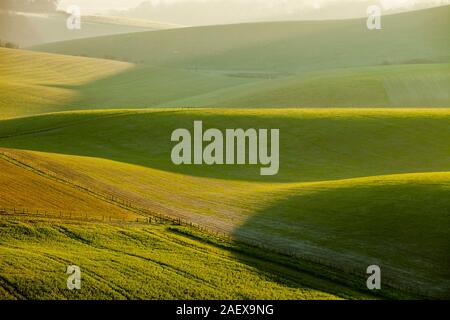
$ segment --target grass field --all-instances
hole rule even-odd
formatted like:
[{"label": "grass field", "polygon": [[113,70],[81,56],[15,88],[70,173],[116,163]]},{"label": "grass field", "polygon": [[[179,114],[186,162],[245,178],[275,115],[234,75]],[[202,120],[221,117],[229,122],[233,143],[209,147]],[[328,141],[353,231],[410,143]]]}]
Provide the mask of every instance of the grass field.
[{"label": "grass field", "polygon": [[63,86],[78,85],[94,81],[99,78],[121,72],[132,66],[130,64],[108,60],[92,59],[86,59],[61,55],[37,54],[21,50],[0,48],[0,88],[1,92],[0,109],[0,119],[28,115],[74,108],[69,104],[79,93]]},{"label": "grass field", "polygon": [[[248,242],[261,244],[351,273],[357,273],[372,262],[383,265],[387,284],[431,296],[444,296],[448,294],[449,204],[445,195],[449,192],[449,145],[450,111],[443,109],[331,109],[230,110],[220,109],[196,110],[164,110],[136,111],[132,110],[62,113],[2,121],[0,146],[35,152],[10,150],[4,152],[30,165],[51,171],[56,175],[129,201],[146,209],[189,220]],[[207,127],[279,127],[281,131],[280,151],[283,156],[279,176],[262,178],[257,167],[178,167],[170,164],[170,132],[177,127],[191,128],[193,120],[202,118]]]},{"label": "grass field", "polygon": [[[151,225],[127,207],[119,208],[117,197],[124,197],[111,188],[106,191],[114,195],[115,203],[104,198],[90,196],[85,188],[75,187],[73,182],[82,185],[77,177],[70,179],[59,172],[55,175],[24,163],[36,164],[36,160],[45,165],[46,155],[36,157],[27,153],[2,149],[0,184],[13,187],[1,189],[0,212],[0,252],[3,258],[0,262],[0,299],[11,299],[201,299],[332,299],[341,298],[358,299],[390,297],[415,297],[411,295],[391,288],[376,297],[364,290],[364,279],[358,274],[340,275],[334,270],[325,266],[274,253],[187,227],[171,227],[169,223],[164,221]],[[83,284],[87,289],[78,294],[68,291],[65,286],[65,269],[68,264],[83,265]],[[53,171],[58,168],[70,174],[71,167],[66,167],[62,161],[57,167],[53,161]],[[4,211],[4,207],[27,208],[16,212]],[[101,192],[97,185],[90,184],[89,187]],[[10,156],[14,156],[21,161],[12,161]],[[28,266],[28,261],[33,261],[33,267]],[[73,159],[83,165],[83,161]]]},{"label": "grass field", "polygon": [[372,33],[365,28],[365,19],[340,21],[263,23],[187,28],[101,37],[41,45],[31,49],[46,52],[125,60],[137,65],[118,74],[103,77],[86,85],[68,87],[79,93],[72,103],[76,109],[84,108],[205,107],[274,107],[448,107],[450,87],[450,45],[446,31],[450,28],[448,18],[450,6],[384,17],[382,31]]},{"label": "grass field", "polygon": [[31,48],[40,51],[76,55],[84,54],[99,58],[108,55],[127,58],[130,62],[143,60],[146,65],[175,68],[225,71],[242,74],[263,72],[271,74],[286,73],[303,73],[310,71],[355,67],[375,66],[384,64],[427,63],[435,63],[450,62],[448,36],[447,32],[449,25],[448,17],[450,5],[431,9],[383,17],[383,30],[379,32],[370,32],[366,26],[366,19],[346,20],[337,21],[257,23],[187,28],[101,37],[41,45]]},{"label": "grass field", "polygon": [[[0,131],[0,145],[4,147],[101,158],[162,170],[212,178],[247,181],[286,182],[299,182],[331,180],[402,173],[450,171],[448,156],[450,136],[450,110],[444,109],[267,109],[260,110],[229,109],[155,109],[147,110],[94,111],[61,113],[7,120],[3,121]],[[280,138],[280,169],[278,175],[270,177],[260,177],[259,166],[176,166],[170,160],[170,154],[174,144],[170,142],[170,135],[177,128],[193,129],[193,122],[202,118],[205,128],[279,128],[283,134]]]},{"label": "grass field", "polygon": [[[170,107],[224,107],[228,108],[261,107],[449,107],[450,77],[449,41],[445,30],[449,29],[447,18],[450,6],[417,12],[387,17],[385,23],[390,34],[372,33],[361,27],[363,20],[328,22],[293,22],[192,28],[128,34],[49,44],[34,48],[37,50],[76,55],[87,55],[104,59],[91,59],[0,48],[0,88],[4,93],[0,102],[0,119],[57,111],[88,109]],[[129,63],[107,60],[103,58],[124,60]],[[340,39],[338,48],[331,39]]]},{"label": "grass field", "polygon": [[[15,299],[127,299],[282,299],[450,298],[450,104],[449,5],[438,8],[383,17],[383,29],[372,33],[365,28],[365,20],[263,23],[202,27],[132,33],[46,44],[26,50],[0,49],[0,256],[0,298]],[[280,168],[278,176],[260,176],[260,165],[175,166],[171,160],[171,133],[178,128],[192,129],[195,120],[202,120],[204,129],[260,128],[280,128]],[[65,289],[67,264],[82,265],[84,291],[73,293]],[[382,268],[382,290],[374,294],[365,290],[366,268],[374,263]],[[90,17],[92,22],[117,27],[144,23],[106,17]]]},{"label": "grass field", "polygon": [[[192,238],[191,234],[172,227],[106,224],[94,224],[56,220],[26,219],[6,220],[0,217],[1,253],[3,258],[0,262],[0,297],[11,299],[278,299],[310,299],[369,298],[370,296],[329,281],[321,280],[307,272],[302,272],[298,266],[289,268],[275,262],[271,264],[257,256],[263,254],[254,249],[252,255],[248,255],[249,248],[242,245],[235,245],[232,253],[229,248]],[[82,290],[73,292],[66,289],[66,267],[71,264],[82,266]],[[331,294],[326,291],[340,291],[340,295]],[[273,259],[287,259],[273,254]],[[27,263],[32,259],[32,267]]]},{"label": "grass field", "polygon": [[[2,189],[0,203],[0,208],[15,209],[19,212],[25,209],[33,209],[33,212],[42,212],[71,214],[86,215],[90,218],[103,218],[104,214],[107,218],[112,217],[120,219],[134,219],[140,216],[135,213],[131,212],[114,205],[99,200],[83,191],[62,183],[37,174],[28,168],[6,158],[2,157],[0,160],[0,169],[3,173],[0,176],[0,185],[9,187]],[[68,212],[68,208],[76,211]]]}]

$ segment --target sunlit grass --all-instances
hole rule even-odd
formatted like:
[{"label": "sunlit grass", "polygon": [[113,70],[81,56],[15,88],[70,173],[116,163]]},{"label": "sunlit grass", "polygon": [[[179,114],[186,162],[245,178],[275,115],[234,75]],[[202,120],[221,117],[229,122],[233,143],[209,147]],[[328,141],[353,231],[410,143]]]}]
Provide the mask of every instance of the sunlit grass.
[{"label": "sunlit grass", "polygon": [[[244,260],[240,261],[227,250],[182,236],[171,232],[165,227],[135,227],[51,221],[4,220],[0,218],[0,253],[3,257],[0,261],[0,298],[37,299],[297,299],[337,299],[335,295],[308,288],[311,284],[334,291],[339,291],[339,284],[334,289],[331,282],[317,280],[305,274],[298,273],[296,278],[280,276],[274,278],[269,267],[265,272],[253,266]],[[82,270],[82,289],[78,291],[69,291],[66,286],[66,269],[68,265],[78,265]],[[352,292],[342,289],[342,295],[347,296]],[[355,297],[365,297],[361,294],[353,293]]]}]

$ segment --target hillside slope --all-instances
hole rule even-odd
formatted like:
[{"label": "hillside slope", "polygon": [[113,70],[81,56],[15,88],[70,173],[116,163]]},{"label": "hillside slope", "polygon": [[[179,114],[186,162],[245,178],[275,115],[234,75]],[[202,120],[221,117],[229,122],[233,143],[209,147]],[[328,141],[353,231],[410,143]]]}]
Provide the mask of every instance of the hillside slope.
[{"label": "hillside slope", "polygon": [[55,215],[62,214],[66,216],[101,219],[106,218],[123,219],[123,220],[139,218],[138,214],[131,212],[100,199],[78,188],[71,187],[71,186],[32,171],[29,167],[24,166],[5,157],[0,152],[0,184],[8,187],[3,187],[0,191],[0,210],[7,210],[7,213],[22,212],[27,211],[33,214],[46,213]]},{"label": "hillside slope", "polygon": [[[0,146],[4,147],[101,158],[167,171],[212,178],[243,181],[292,182],[322,181],[401,173],[449,171],[450,110],[444,109],[251,109],[186,109],[154,109],[148,110],[92,111],[60,113],[27,118],[3,120],[0,129]],[[219,165],[213,166],[178,166],[171,163],[170,156],[174,144],[170,140],[171,133],[177,128],[186,128],[192,131],[194,120],[202,119],[204,129],[215,128],[222,130],[229,128],[280,128],[280,172],[274,176],[260,176],[260,165],[240,166]]]},{"label": "hillside slope", "polygon": [[174,24],[148,21],[137,19],[127,19],[119,17],[101,16],[82,16],[81,21],[81,29],[77,30],[69,30],[66,25],[69,15],[61,12],[50,14],[16,13],[6,12],[0,11],[0,39],[13,42],[21,47],[26,47],[46,43],[100,36],[137,32],[160,30],[181,27]]},{"label": "hillside slope", "polygon": [[383,29],[378,31],[369,31],[366,26],[366,19],[331,21],[258,23],[188,28],[102,37],[57,43],[33,47],[33,50],[64,54],[77,55],[83,54],[94,57],[109,55],[126,58],[130,61],[141,61],[150,65],[192,69],[223,70],[235,72],[264,72],[268,73],[287,72],[302,73],[308,71],[355,67],[374,66],[384,64],[398,64],[424,62],[431,63],[450,62],[450,42],[448,37],[450,6],[436,8],[388,16],[383,17]]},{"label": "hillside slope", "polygon": [[[9,150],[11,154],[25,162],[103,192],[107,192],[150,210],[196,222],[209,228],[230,234],[239,239],[285,252],[356,274],[372,263],[383,265],[387,284],[431,296],[444,297],[449,293],[448,264],[450,204],[449,200],[450,115],[448,110],[383,109],[339,110],[169,110],[108,112],[69,113],[2,121],[0,146],[41,152]],[[261,177],[257,166],[176,167],[170,164],[170,133],[174,128],[191,126],[193,121],[201,117],[207,126],[219,128],[230,127],[279,127],[281,131],[281,164],[279,177]]]},{"label": "hillside slope", "polygon": [[124,60],[138,64],[134,69],[75,88],[80,92],[80,100],[73,103],[81,108],[102,106],[110,108],[131,107],[274,107],[450,107],[450,42],[448,37],[450,5],[426,10],[383,17],[383,30],[367,31],[365,19],[354,20],[301,22],[277,22],[188,28],[102,37],[49,44],[31,48],[38,51]]},{"label": "hillside slope", "polygon": [[[6,220],[0,217],[0,254],[4,257],[0,261],[0,299],[11,299],[49,300],[58,299],[92,300],[105,299],[121,300],[130,299],[291,299],[295,300],[312,299],[367,298],[368,296],[340,285],[279,264],[268,264],[260,258],[261,252],[254,250],[252,255],[244,246],[233,248],[241,251],[238,259],[225,247],[208,243],[208,239],[201,238],[193,239],[181,228],[176,229],[165,226],[98,224],[58,220],[30,219]],[[73,264],[81,266],[82,278],[82,290],[67,290],[67,266]],[[273,259],[284,259],[279,256],[272,256]],[[28,268],[31,260],[34,268]]]},{"label": "hillside slope", "polygon": [[69,86],[80,85],[91,82],[96,79],[124,71],[128,68],[132,68],[131,64],[116,61],[84,58],[59,55],[41,54],[20,50],[0,48],[0,119],[71,109],[70,102],[77,98],[78,92]]},{"label": "hillside slope", "polygon": [[301,75],[278,75],[274,77],[263,73],[242,75],[238,73],[201,71],[155,67],[102,59],[85,58],[0,48],[0,118],[10,118],[56,111],[87,109],[170,107],[224,107],[229,108],[252,107],[297,107],[301,106],[320,107],[449,107],[450,64],[428,64],[388,65],[375,67],[342,69],[314,72]]}]

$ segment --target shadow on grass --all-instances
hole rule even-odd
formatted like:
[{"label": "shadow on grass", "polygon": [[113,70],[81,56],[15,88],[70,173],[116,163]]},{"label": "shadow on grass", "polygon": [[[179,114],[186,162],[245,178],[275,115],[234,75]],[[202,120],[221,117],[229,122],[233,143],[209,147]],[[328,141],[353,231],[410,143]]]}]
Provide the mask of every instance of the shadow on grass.
[{"label": "shadow on grass", "polygon": [[369,265],[380,265],[382,272],[382,289],[378,294],[390,298],[428,297],[449,299],[450,295],[449,269],[450,263],[450,197],[450,174],[444,177],[434,174],[407,180],[384,180],[351,185],[327,185],[313,189],[304,188],[292,191],[290,196],[253,215],[234,231],[234,238],[267,248],[275,248],[280,251],[312,262],[308,264],[301,260],[290,260],[286,258],[276,261],[286,261],[290,267],[294,266],[313,273],[320,278],[331,279],[339,283],[364,291],[367,277],[366,270]]},{"label": "shadow on grass", "polygon": [[[102,158],[173,172],[196,176],[225,179],[267,182],[289,182],[330,180],[368,176],[415,172],[450,171],[448,147],[450,139],[450,116],[443,115],[434,117],[423,116],[419,113],[408,116],[387,111],[347,111],[287,110],[270,111],[252,110],[215,110],[209,109],[181,110],[142,111],[141,112],[93,113],[59,114],[8,120],[3,121],[0,130],[0,147]],[[171,152],[176,143],[170,141],[171,133],[178,128],[185,128],[193,132],[194,120],[203,120],[204,129],[217,128],[223,132],[228,128],[280,129],[280,172],[274,176],[260,176],[261,165],[174,165],[171,160]]]}]

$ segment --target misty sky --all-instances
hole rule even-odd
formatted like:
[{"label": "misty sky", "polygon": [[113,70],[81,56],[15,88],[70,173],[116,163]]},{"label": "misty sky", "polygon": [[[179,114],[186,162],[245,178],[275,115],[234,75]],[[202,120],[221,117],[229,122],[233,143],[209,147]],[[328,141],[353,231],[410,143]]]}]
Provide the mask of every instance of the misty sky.
[{"label": "misty sky", "polygon": [[[450,4],[450,0],[61,0],[60,9],[64,10],[67,5],[75,4],[80,6],[83,14],[91,14],[96,13],[109,14],[113,11],[124,11],[129,10],[128,16],[191,25],[197,25],[215,23],[230,23],[244,21],[250,21],[297,19],[335,19],[365,16],[364,8],[370,4],[379,3],[385,10],[390,11],[408,10],[430,6],[446,4]],[[150,2],[152,6],[146,6],[146,11],[141,8],[133,11],[142,2]],[[238,15],[234,20],[233,14]]]},{"label": "misty sky", "polygon": [[[148,1],[157,6],[163,3],[168,3],[167,4],[179,2],[213,2],[217,0],[61,0],[61,9],[71,4],[76,4],[82,7],[87,11],[107,11],[111,9],[128,9],[133,8],[145,1]],[[261,5],[268,6],[275,6],[279,5],[296,6],[301,5],[307,7],[314,7],[316,8],[325,7],[331,3],[336,3],[343,0],[239,0],[242,2],[252,2],[257,6]],[[422,3],[428,3],[432,4],[449,3],[449,0],[379,0],[383,5],[388,7],[403,6],[413,6]],[[367,0],[349,0],[343,2],[363,2]]]}]

